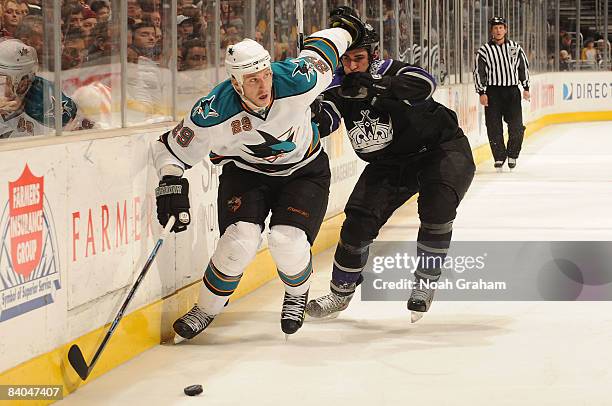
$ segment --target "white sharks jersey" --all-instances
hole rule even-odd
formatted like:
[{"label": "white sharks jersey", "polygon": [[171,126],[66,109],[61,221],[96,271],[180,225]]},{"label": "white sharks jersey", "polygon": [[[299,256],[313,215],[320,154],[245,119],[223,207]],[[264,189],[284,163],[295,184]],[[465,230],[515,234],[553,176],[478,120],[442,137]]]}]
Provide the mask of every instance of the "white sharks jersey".
[{"label": "white sharks jersey", "polygon": [[46,127],[23,111],[22,110],[9,115],[0,114],[0,139],[49,134],[54,132],[53,128]]},{"label": "white sharks jersey", "polygon": [[[24,105],[22,109],[9,114],[0,113],[0,139],[52,134],[55,130],[55,102],[52,83],[40,77],[35,77],[34,81],[25,98]],[[94,128],[95,124],[80,114],[76,105],[71,98],[62,93],[62,124],[64,130],[69,131]]]},{"label": "white sharks jersey", "polygon": [[275,176],[286,176],[313,160],[321,151],[318,129],[311,121],[310,103],[331,83],[334,70],[350,42],[350,35],[344,29],[332,28],[314,33],[304,41],[304,48],[297,57],[270,64],[273,74],[272,103],[263,115],[256,114],[243,102],[228,79],[213,89],[211,93],[197,101],[191,111],[172,131],[163,135],[155,147],[155,164],[158,170],[171,163],[188,169],[208,155],[212,163],[221,165],[231,161],[243,169]]}]

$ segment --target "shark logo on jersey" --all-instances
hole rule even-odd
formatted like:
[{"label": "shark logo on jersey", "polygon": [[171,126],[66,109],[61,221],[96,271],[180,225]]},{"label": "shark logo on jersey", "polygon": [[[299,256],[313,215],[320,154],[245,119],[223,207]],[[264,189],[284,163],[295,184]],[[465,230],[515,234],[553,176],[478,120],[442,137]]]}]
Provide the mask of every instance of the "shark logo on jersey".
[{"label": "shark logo on jersey", "polygon": [[293,59],[290,61],[296,65],[292,73],[292,78],[299,74],[306,76],[307,81],[310,82],[311,80],[311,76],[313,73],[314,69],[312,65],[303,59]]},{"label": "shark logo on jersey", "polygon": [[[62,103],[62,116],[63,124],[67,123],[75,117],[76,113],[77,112],[73,111],[76,107],[72,101],[72,100],[63,99],[61,105]],[[55,116],[55,96],[50,97],[49,107],[44,114],[45,121],[50,122]]]},{"label": "shark logo on jersey", "polygon": [[381,123],[379,118],[371,119],[369,110],[361,110],[362,119],[359,121],[353,121],[353,127],[348,132],[349,137],[353,147],[357,152],[366,153],[376,151],[385,148],[392,140],[393,131],[391,124]]},{"label": "shark logo on jersey", "polygon": [[282,138],[288,134],[288,138],[284,141],[282,141],[269,134],[260,130],[256,130],[266,142],[256,145],[245,145],[251,152],[249,154],[257,158],[263,159],[271,163],[275,161],[286,153],[295,150],[296,146],[292,141],[295,133],[294,132],[293,126],[278,138]]},{"label": "shark logo on jersey", "polygon": [[219,115],[217,111],[211,106],[217,95],[213,95],[209,98],[200,100],[200,102],[193,108],[191,116],[193,117],[199,115],[204,119],[211,117],[218,117]]}]

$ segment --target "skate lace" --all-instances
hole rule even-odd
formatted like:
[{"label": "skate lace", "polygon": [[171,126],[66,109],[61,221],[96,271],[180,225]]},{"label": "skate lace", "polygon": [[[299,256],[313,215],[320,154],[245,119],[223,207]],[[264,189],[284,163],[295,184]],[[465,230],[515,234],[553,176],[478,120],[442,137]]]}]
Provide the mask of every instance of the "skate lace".
[{"label": "skate lace", "polygon": [[196,305],[185,315],[181,318],[192,330],[197,331],[204,329],[208,324],[212,318],[212,316],[206,314]]},{"label": "skate lace", "polygon": [[290,319],[299,322],[302,320],[303,314],[305,308],[306,302],[306,294],[300,295],[296,295],[286,294],[282,309],[282,319]]},{"label": "skate lace", "polygon": [[330,293],[315,300],[323,311],[328,311],[332,309],[336,309],[344,305],[344,297],[338,295],[333,293]]},{"label": "skate lace", "polygon": [[433,292],[433,289],[429,289],[425,288],[415,287],[412,292],[411,297],[412,299],[417,300],[428,301],[431,296]]}]

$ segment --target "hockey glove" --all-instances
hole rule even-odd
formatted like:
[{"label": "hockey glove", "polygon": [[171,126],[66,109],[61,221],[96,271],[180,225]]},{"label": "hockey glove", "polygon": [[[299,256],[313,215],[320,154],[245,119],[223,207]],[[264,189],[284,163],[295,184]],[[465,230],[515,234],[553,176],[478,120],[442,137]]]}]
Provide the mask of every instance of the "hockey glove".
[{"label": "hockey glove", "polygon": [[359,18],[354,10],[347,6],[341,6],[331,11],[330,16],[330,27],[333,28],[337,27],[342,28],[349,32],[352,38],[352,42],[351,45],[359,44],[365,35],[365,27],[363,22]]},{"label": "hockey glove", "polygon": [[389,78],[378,76],[380,75],[373,76],[367,72],[356,72],[345,75],[341,84],[340,93],[342,97],[349,98],[366,98],[371,99],[378,96],[383,97],[388,97],[392,96],[390,88]]},{"label": "hockey glove", "polygon": [[158,220],[162,226],[166,225],[170,216],[174,216],[176,221],[171,231],[178,233],[186,230],[190,222],[189,184],[186,178],[174,176],[164,176],[155,190],[157,209],[157,216]]},{"label": "hockey glove", "polygon": [[323,109],[322,110],[322,105],[320,100],[318,97],[311,103],[310,107],[311,111],[311,120],[317,122],[318,122]]}]

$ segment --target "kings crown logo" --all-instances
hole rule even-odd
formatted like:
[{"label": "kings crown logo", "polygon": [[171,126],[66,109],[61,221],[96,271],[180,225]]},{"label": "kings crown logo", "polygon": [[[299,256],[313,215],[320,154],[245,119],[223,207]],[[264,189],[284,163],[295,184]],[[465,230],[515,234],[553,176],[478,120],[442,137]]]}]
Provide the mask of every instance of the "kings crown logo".
[{"label": "kings crown logo", "polygon": [[8,183],[9,200],[1,210],[0,229],[0,323],[54,302],[54,295],[61,287],[59,253],[52,214],[44,193],[44,177],[36,177],[26,165],[20,177],[14,181]]}]

